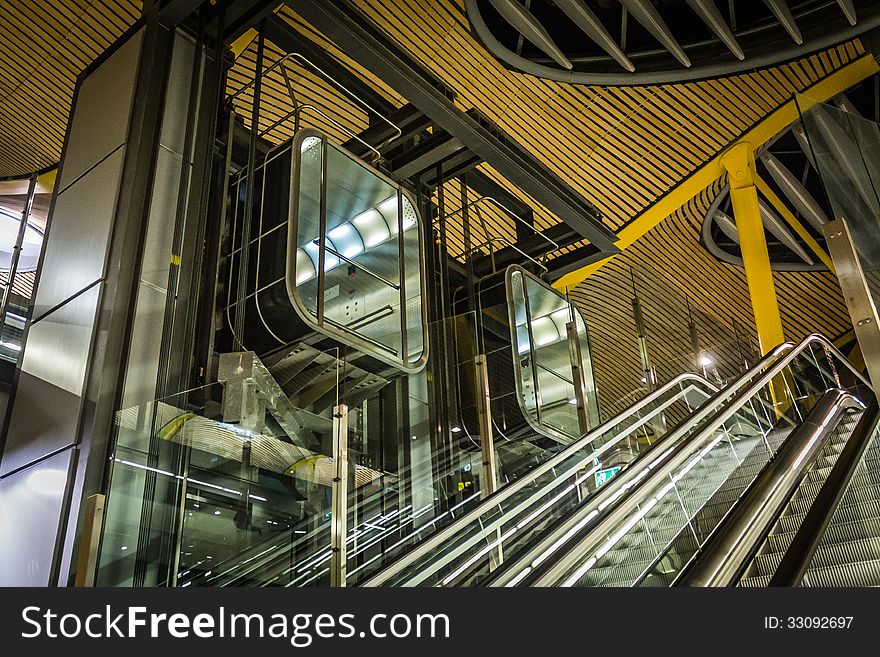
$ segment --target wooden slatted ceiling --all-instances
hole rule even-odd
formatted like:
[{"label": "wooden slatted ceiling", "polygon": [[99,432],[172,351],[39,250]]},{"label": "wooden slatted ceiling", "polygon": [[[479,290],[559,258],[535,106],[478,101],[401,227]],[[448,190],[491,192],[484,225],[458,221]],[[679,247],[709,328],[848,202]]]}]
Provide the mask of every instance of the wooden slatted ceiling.
[{"label": "wooden slatted ceiling", "polygon": [[[757,344],[744,272],[741,268],[717,261],[700,243],[700,226],[704,215],[721,185],[717,182],[571,292],[572,299],[583,311],[590,327],[596,364],[597,380],[604,412],[624,410],[627,395],[642,379],[631,306],[632,290],[630,270],[635,269],[637,286],[645,317],[647,338],[652,358],[656,365],[679,362],[691,352],[687,331],[688,317],[684,297],[688,297],[695,313],[703,347],[729,372],[736,369],[741,351],[754,350]],[[775,272],[774,276],[786,338],[797,341],[813,331],[834,337],[850,329],[850,321],[836,279],[828,272]],[[676,374],[676,366],[661,371],[663,379]]]},{"label": "wooden slatted ceiling", "polygon": [[[852,43],[782,67],[721,80],[635,89],[609,89],[564,85],[511,73],[492,60],[471,38],[456,0],[404,2],[400,0],[358,0],[359,7],[443,82],[456,91],[460,109],[478,108],[601,209],[609,225],[616,230],[756,122],[800,90],[862,53],[860,44]],[[720,180],[573,291],[572,298],[583,310],[591,329],[597,377],[604,413],[615,413],[644,391],[631,305],[634,268],[653,364],[661,381],[692,367],[688,305],[698,327],[702,343],[726,376],[736,373],[744,358],[753,357],[756,341],[746,283],[742,269],[716,261],[699,243],[702,216],[720,186]],[[830,274],[782,273],[775,275],[787,337],[796,340],[815,330],[834,336],[847,329],[849,322],[836,282]],[[471,244],[483,242],[488,236],[512,238],[516,231],[512,220],[488,205],[480,205],[481,213],[470,211]],[[460,185],[452,180],[444,188],[450,253],[464,252]],[[363,126],[366,117],[351,123],[352,104],[323,82],[312,78],[311,96],[327,98],[336,119],[354,126]],[[479,168],[536,209],[536,226],[546,228],[559,220],[484,164]],[[369,75],[285,8],[281,15],[367,79]],[[396,107],[404,101],[386,87],[375,86]],[[253,69],[253,45],[242,61]],[[333,135],[333,126],[321,125],[317,126]]]},{"label": "wooden slatted ceiling", "polygon": [[604,212],[608,225],[615,230],[689,172],[723,148],[729,141],[790,97],[793,91],[805,87],[861,52],[854,43],[786,66],[725,79],[687,84],[632,88],[608,88],[568,85],[510,72],[494,59],[471,36],[461,0],[356,0],[355,5],[432,73],[458,93],[457,102],[462,109],[477,107]]},{"label": "wooden slatted ceiling", "polygon": [[0,0],[0,43],[4,49],[0,62],[0,177],[24,175],[56,164],[59,160],[76,76],[92,61],[119,37],[142,14],[142,2],[135,0],[44,0],[37,2],[22,0]]}]

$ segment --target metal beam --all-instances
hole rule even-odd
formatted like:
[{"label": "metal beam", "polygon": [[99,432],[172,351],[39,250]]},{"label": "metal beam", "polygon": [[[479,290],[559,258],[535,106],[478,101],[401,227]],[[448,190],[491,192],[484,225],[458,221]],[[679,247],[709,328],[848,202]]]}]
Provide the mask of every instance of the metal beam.
[{"label": "metal beam", "polygon": [[356,92],[359,97],[373,108],[389,113],[395,110],[395,106],[373,88],[365,84],[346,67],[324,49],[317,45],[278,15],[271,15],[265,21],[265,38],[286,53],[297,52],[343,86]]},{"label": "metal beam", "polygon": [[572,63],[558,47],[540,21],[516,0],[489,0],[499,15],[524,37],[562,67],[569,70],[573,68]]},{"label": "metal beam", "polygon": [[[774,210],[764,199],[759,199],[759,208],[761,217],[765,227],[781,244],[793,252],[808,265],[813,265],[814,262],[794,237]],[[757,175],[754,180],[758,180]]]},{"label": "metal beam", "polygon": [[733,33],[716,6],[714,0],[687,0],[688,3],[701,19],[728,48],[738,60],[744,60],[745,56]]},{"label": "metal beam", "polygon": [[[725,171],[721,167],[719,154],[700,167],[634,218],[619,231],[617,246],[623,251],[721,177]],[[826,101],[846,89],[880,71],[873,55],[868,54],[857,59],[824,78],[804,91],[799,101],[802,106]],[[738,141],[745,141],[759,145],[765,143],[788,126],[799,120],[800,112],[795,101],[791,100],[785,103],[743,134]],[[587,262],[555,281],[553,285],[558,290],[571,289],[609,262],[611,258],[607,257],[599,261]]]},{"label": "metal beam", "polygon": [[858,253],[845,219],[840,218],[830,222],[824,226],[824,233],[852,323],[875,393],[880,395],[880,338],[880,318],[862,268]]},{"label": "metal beam", "polygon": [[691,67],[691,62],[650,0],[620,0],[621,3],[632,16],[647,30],[685,67]]},{"label": "metal beam", "polygon": [[833,273],[834,269],[833,263],[829,255],[823,250],[812,236],[764,180],[756,176],[755,182],[758,189],[762,194],[785,220],[798,234],[801,238],[815,254],[828,268]]},{"label": "metal beam", "polygon": [[803,38],[799,29],[797,26],[793,15],[785,0],[763,0],[778,21],[795,42],[800,46],[803,42]]},{"label": "metal beam", "polygon": [[601,21],[583,0],[556,0],[557,7],[564,12],[571,21],[594,42],[607,53],[625,69],[630,72],[635,72],[635,67],[618,45]]},{"label": "metal beam", "polygon": [[824,224],[828,222],[828,217],[810,193],[792,173],[769,151],[765,151],[759,156],[771,176],[788,200],[817,231],[821,231]]},{"label": "metal beam", "polygon": [[837,0],[837,2],[851,26],[856,26],[858,19],[852,0]]},{"label": "metal beam", "polygon": [[174,27],[196,11],[203,4],[204,0],[164,0],[159,11],[159,19],[162,24],[168,27]]},{"label": "metal beam", "polygon": [[462,142],[503,176],[569,225],[604,252],[611,254],[619,252],[614,243],[616,236],[602,222],[598,211],[558,176],[509,139],[503,139],[475,117],[463,112],[430,82],[430,76],[410,57],[383,34],[374,28],[347,2],[324,3],[318,0],[286,0],[298,14],[329,38],[347,55],[388,84],[426,114],[440,127]]},{"label": "metal beam", "polygon": [[755,181],[754,148],[749,144],[742,141],[724,153],[721,158],[721,165],[727,171],[733,208],[757,332],[761,354],[765,354],[785,341],[772,273]]}]

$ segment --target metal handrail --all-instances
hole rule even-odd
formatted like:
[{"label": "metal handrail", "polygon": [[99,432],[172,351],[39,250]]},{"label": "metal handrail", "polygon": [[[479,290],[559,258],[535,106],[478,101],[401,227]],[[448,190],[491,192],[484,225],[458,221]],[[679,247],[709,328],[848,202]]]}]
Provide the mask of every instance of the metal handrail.
[{"label": "metal handrail", "polygon": [[488,240],[476,245],[469,249],[451,257],[456,258],[465,257],[477,251],[483,247],[496,243],[501,243],[513,249],[525,258],[542,269],[546,273],[550,271],[544,264],[528,255],[507,238],[501,237],[493,237]]},{"label": "metal handrail", "polygon": [[560,452],[512,483],[505,486],[487,498],[456,521],[436,533],[364,583],[365,586],[380,586],[419,559],[432,552],[459,532],[460,528],[474,521],[489,509],[503,502],[539,477],[559,466],[562,462],[629,417],[637,413],[684,381],[693,380],[708,386],[710,390],[717,390],[716,386],[701,376],[691,373],[685,373],[672,379],[636,404],[603,423],[578,440],[570,444]]},{"label": "metal handrail", "polygon": [[538,236],[551,245],[553,251],[557,251],[560,247],[558,243],[542,233],[522,218],[514,211],[493,197],[491,196],[481,196],[458,209],[446,215],[446,219],[453,217],[478,203],[485,201],[492,203],[507,213],[514,219],[531,230]]},{"label": "metal handrail", "polygon": [[767,586],[799,586],[850,483],[869,445],[874,438],[880,416],[880,408],[876,395],[855,428],[807,513]]},{"label": "metal handrail", "polygon": [[[381,120],[389,125],[397,134],[383,143],[387,143],[399,138],[403,134],[401,128],[388,119],[387,117],[358,96],[344,85],[304,56],[299,53],[293,52],[285,55],[279,59],[260,73],[260,77],[266,76],[276,68],[281,66],[289,60],[294,59],[298,60],[302,63],[307,64],[317,71],[327,80],[343,91],[353,99],[360,103],[363,107],[372,112]],[[230,102],[239,97],[242,93],[255,84],[256,76],[240,88],[230,97]],[[295,98],[291,100],[295,103]]]},{"label": "metal handrail", "polygon": [[[651,462],[639,469],[627,468],[602,490],[603,494],[593,504],[587,505],[527,554],[542,553],[538,566],[546,560],[548,543],[552,548],[551,552],[555,552],[577,532],[588,531],[592,534],[601,535],[628,517],[644,500],[645,494],[627,493],[637,483],[646,483],[646,478],[657,481],[662,477],[667,477],[703,446],[703,442],[735,414],[758,392],[768,385],[811,345],[818,344],[838,357],[859,380],[867,386],[868,381],[826,337],[811,333],[786,355],[779,358],[743,390],[737,393],[735,400],[713,414],[691,433],[692,422],[681,426],[666,436],[660,445],[672,445]],[[544,566],[543,571],[533,583],[538,586],[551,586],[575,557],[570,551],[551,565]],[[710,402],[703,407],[708,411],[694,421],[701,421],[713,409]],[[689,433],[689,438],[674,446],[675,441]],[[520,582],[522,578],[513,577],[513,582]]]},{"label": "metal handrail", "polygon": [[806,474],[838,426],[838,422],[846,410],[856,408],[864,410],[866,406],[849,393],[837,388],[826,392],[802,423],[789,435],[780,449],[712,532],[704,544],[694,555],[675,580],[672,586],[727,587],[737,583],[797,490]]}]

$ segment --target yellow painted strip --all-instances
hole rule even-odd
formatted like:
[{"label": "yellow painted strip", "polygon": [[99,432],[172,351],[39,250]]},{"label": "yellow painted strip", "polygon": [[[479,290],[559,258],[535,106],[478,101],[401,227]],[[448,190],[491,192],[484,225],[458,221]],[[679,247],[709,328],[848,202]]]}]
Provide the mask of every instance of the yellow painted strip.
[{"label": "yellow painted strip", "polygon": [[[617,246],[623,251],[722,176],[724,172],[720,162],[720,153],[697,169],[652,205],[638,215],[618,232]],[[878,65],[873,56],[869,54],[857,59],[817,82],[802,93],[800,99],[805,109],[813,104],[826,101],[846,89],[878,72]],[[747,142],[759,147],[799,118],[799,109],[794,99],[778,108],[732,143]],[[611,260],[612,256],[601,261],[570,272],[556,281],[554,287],[560,290],[571,289]]]},{"label": "yellow painted strip", "polygon": [[848,358],[855,368],[860,371],[865,371],[866,367],[863,354],[860,345],[857,341],[855,346],[848,356]]},{"label": "yellow painted strip", "polygon": [[855,338],[854,329],[850,329],[843,334],[833,342],[834,346],[842,350],[848,343],[853,341]]},{"label": "yellow painted strip", "polygon": [[157,434],[160,439],[165,441],[172,440],[182,428],[186,422],[197,416],[193,413],[186,413],[171,420],[162,427]]},{"label": "yellow painted strip", "polygon": [[304,458],[290,466],[284,473],[285,475],[290,476],[294,475],[296,471],[304,467],[311,467],[313,473],[318,461],[326,457],[320,454],[316,454],[305,458]]},{"label": "yellow painted strip", "polygon": [[230,48],[233,53],[234,58],[237,59],[250,45],[257,38],[258,34],[256,29],[250,28],[230,45]]},{"label": "yellow painted strip", "polygon": [[768,199],[773,206],[821,261],[825,264],[832,273],[836,274],[831,258],[812,236],[778,196],[760,176],[755,176],[755,185],[764,197]]}]

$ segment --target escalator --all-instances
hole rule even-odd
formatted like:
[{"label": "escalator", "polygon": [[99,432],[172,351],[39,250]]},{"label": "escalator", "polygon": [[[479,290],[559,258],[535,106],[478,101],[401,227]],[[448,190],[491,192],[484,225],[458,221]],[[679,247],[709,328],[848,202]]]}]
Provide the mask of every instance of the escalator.
[{"label": "escalator", "polygon": [[[557,525],[514,562],[496,570],[484,583],[491,586],[636,586],[768,584],[787,547],[807,513],[849,442],[876,424],[876,410],[865,410],[875,397],[860,374],[822,338],[813,335],[776,362],[691,434],[678,440],[671,431],[664,456],[630,474],[631,487],[618,480],[617,491],[605,490],[597,501]],[[838,520],[829,525],[825,544],[815,552],[816,562],[812,575],[819,585],[838,584],[829,568],[858,573],[843,580],[865,582],[878,570],[867,567],[877,555],[877,535],[869,536],[877,475],[870,449],[837,512]],[[745,434],[738,427],[756,417],[753,403],[760,398],[772,413],[761,418],[757,432]],[[852,458],[841,459],[839,467],[852,467]]]},{"label": "escalator", "polygon": [[[580,496],[596,485],[593,474],[610,462],[622,467],[653,443],[659,425],[669,417],[683,417],[700,409],[719,392],[715,385],[697,374],[684,374],[677,377],[573,444],[517,477],[492,499],[510,500],[525,510],[543,494],[569,498],[556,504],[558,512],[577,502]],[[300,586],[312,583],[329,562],[330,519],[324,523],[307,530],[294,526],[250,547],[228,561],[213,565],[209,572],[182,572],[178,580],[178,586],[262,586],[267,585]],[[348,583],[358,584],[391,562],[403,563],[424,552],[426,546],[441,543],[447,535],[443,528],[471,518],[484,506],[478,495],[471,495],[455,505],[446,512],[419,526],[414,526],[412,509],[390,508],[377,497],[374,503],[362,504],[360,516],[366,519],[355,524],[349,533],[350,560],[348,566]],[[363,544],[375,547],[377,554],[363,560]],[[574,487],[562,472],[581,480]]]},{"label": "escalator", "polygon": [[[680,414],[681,422],[658,440],[637,450],[610,482],[599,487],[595,475],[609,455],[629,445],[634,431],[664,413],[680,393],[676,389],[678,379],[662,387],[627,411],[568,446],[557,455],[515,482],[506,486],[456,521],[396,559],[392,565],[364,583],[369,586],[474,585],[494,578],[525,554],[556,526],[564,526],[570,518],[581,515],[592,516],[623,484],[627,489],[644,475],[629,476],[646,468],[667,453],[666,445],[687,435],[726,404],[792,350],[793,345],[785,344],[775,349],[750,370],[721,390],[714,390],[698,405],[691,404],[690,412]],[[762,399],[752,399],[752,418],[742,413],[736,424],[744,435],[757,433],[761,418],[768,412]]]},{"label": "escalator", "polygon": [[[714,544],[745,501],[772,486],[774,469],[805,435],[815,443],[819,434],[834,433],[810,459],[800,494],[791,496],[791,509],[779,517],[780,527],[767,535],[767,547],[750,546],[750,574],[775,559],[773,551],[811,502],[808,493],[824,482],[843,447],[864,423],[876,419],[876,412],[864,410],[874,397],[866,381],[826,339],[812,335],[795,348],[784,346],[764,359],[757,367],[721,391],[629,464],[607,485],[582,495],[578,502],[559,505],[561,484],[534,491],[526,500],[520,491],[501,492],[369,581],[367,585],[604,586],[664,586],[688,583],[687,575],[718,548]],[[876,527],[875,473],[871,447],[840,506],[840,518],[829,526],[826,541],[845,540],[845,550],[872,550],[871,521]],[[823,566],[835,551],[830,542],[816,551],[815,582],[822,582]],[[833,406],[839,417],[817,423],[813,417],[838,397],[846,400]],[[565,470],[560,478],[569,485],[571,473]],[[859,518],[853,517],[853,506],[859,506]],[[743,585],[759,583],[744,577]]]}]

